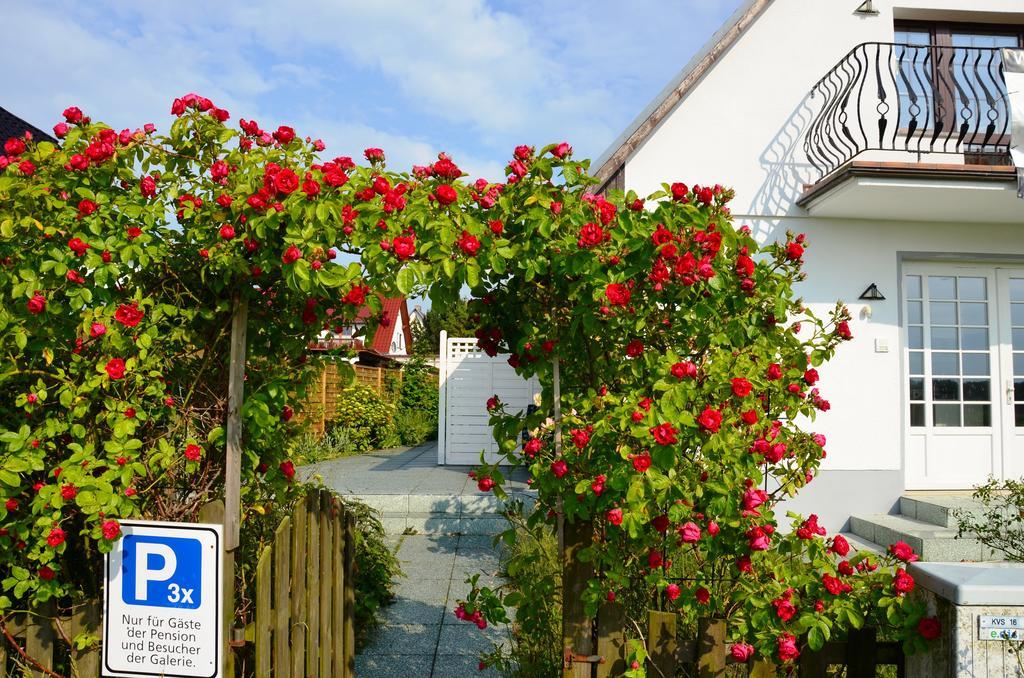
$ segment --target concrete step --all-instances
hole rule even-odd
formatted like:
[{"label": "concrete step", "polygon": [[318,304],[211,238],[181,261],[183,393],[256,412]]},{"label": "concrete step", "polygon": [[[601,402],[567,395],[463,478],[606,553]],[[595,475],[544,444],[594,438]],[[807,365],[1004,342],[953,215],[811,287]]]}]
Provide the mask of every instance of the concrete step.
[{"label": "concrete step", "polygon": [[957,529],[958,525],[957,513],[961,511],[972,513],[979,513],[984,509],[981,503],[969,496],[926,493],[904,495],[900,499],[900,513],[904,516],[941,527]]},{"label": "concrete step", "polygon": [[501,514],[481,513],[457,515],[442,513],[419,512],[403,514],[383,514],[381,518],[386,534],[391,535],[398,535],[410,533],[429,535],[493,535],[508,529],[509,523]]},{"label": "concrete step", "polygon": [[901,515],[878,514],[865,516],[852,516],[850,520],[850,528],[853,534],[884,549],[897,541],[903,541],[910,545],[922,560],[936,562],[983,561],[1002,560],[1001,555],[984,546],[977,540],[968,535],[961,539],[957,537],[957,529]]},{"label": "concrete step", "polygon": [[881,555],[886,552],[882,547],[870,541],[864,539],[850,532],[844,532],[840,534],[847,540],[851,548],[851,555],[859,551],[866,551],[875,555]]}]

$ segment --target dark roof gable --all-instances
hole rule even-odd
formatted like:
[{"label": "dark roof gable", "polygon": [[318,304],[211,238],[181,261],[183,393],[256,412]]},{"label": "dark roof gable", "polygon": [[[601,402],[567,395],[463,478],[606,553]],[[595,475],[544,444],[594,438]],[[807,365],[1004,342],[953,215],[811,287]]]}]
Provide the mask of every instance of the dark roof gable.
[{"label": "dark roof gable", "polygon": [[26,131],[30,131],[35,141],[46,141],[55,142],[56,140],[49,134],[23,120],[2,107],[0,107],[0,144],[12,137],[21,137]]}]

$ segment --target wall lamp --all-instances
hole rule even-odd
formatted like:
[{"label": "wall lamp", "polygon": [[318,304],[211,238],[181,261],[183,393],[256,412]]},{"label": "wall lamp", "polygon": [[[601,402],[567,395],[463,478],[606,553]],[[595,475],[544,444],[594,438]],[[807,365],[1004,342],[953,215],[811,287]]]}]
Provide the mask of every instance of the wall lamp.
[{"label": "wall lamp", "polygon": [[862,300],[873,301],[881,301],[886,299],[880,291],[875,283],[872,283],[858,298]]},{"label": "wall lamp", "polygon": [[876,9],[873,4],[873,0],[865,0],[855,11],[856,14],[874,16],[879,14],[879,10]]}]

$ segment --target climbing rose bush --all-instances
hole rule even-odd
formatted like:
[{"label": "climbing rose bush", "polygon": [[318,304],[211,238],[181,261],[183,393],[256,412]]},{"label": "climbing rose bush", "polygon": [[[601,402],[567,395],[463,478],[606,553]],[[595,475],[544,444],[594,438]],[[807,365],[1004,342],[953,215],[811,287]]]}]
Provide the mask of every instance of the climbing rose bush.
[{"label": "climbing rose bush", "polygon": [[[302,391],[306,345],[325,328],[341,329],[365,303],[372,310],[367,332],[388,323],[377,295],[427,293],[440,307],[470,288],[484,350],[508,352],[510,365],[544,384],[542,407],[530,417],[488,404],[505,459],[530,468],[541,506],[534,521],[564,519],[594,530],[578,557],[595,567],[584,596],[590,612],[627,588],[689,614],[726,616],[738,653],[792,661],[805,642],[815,647],[835,631],[883,618],[915,633],[921,614],[903,602],[914,583],[904,571],[845,551],[839,537],[827,538],[810,517],[782,536],[774,509],[780,499],[813,481],[826,441],[804,428],[825,407],[816,371],[850,335],[843,307],[819,320],[793,294],[808,243],[795,234],[781,244],[761,245],[729,219],[728,189],[672,183],[650,196],[592,194],[593,183],[567,143],[515,149],[502,182],[469,179],[448,155],[404,174],[386,170],[384,150],[369,147],[361,159],[320,157],[325,145],[286,126],[266,131],[254,120],[240,119],[194,93],[173,101],[174,124],[162,135],[152,125],[116,132],[71,106],[54,128],[57,144],[25,138],[6,141],[0,163],[0,343],[7,355],[0,384],[2,610],[55,598],[74,601],[98,594],[99,557],[120,534],[119,520],[136,516],[190,520],[205,501],[221,494],[231,313],[246,299],[249,311],[243,438],[243,554],[255,552],[254,516],[290,495],[296,469],[286,452],[298,426],[293,414]],[[473,597],[461,608],[467,618],[500,621],[505,608]],[[499,467],[483,465],[477,475],[480,486],[505,496]],[[672,579],[670,563],[686,557],[700,565],[688,579]],[[554,422],[553,365],[561,369],[561,419]],[[537,434],[523,446],[518,435],[524,427]]]}]

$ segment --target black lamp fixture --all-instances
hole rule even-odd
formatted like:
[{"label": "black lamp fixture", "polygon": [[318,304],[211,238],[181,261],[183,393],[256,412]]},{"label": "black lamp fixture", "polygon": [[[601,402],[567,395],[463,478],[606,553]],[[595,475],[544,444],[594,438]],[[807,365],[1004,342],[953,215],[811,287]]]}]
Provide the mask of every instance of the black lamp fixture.
[{"label": "black lamp fixture", "polygon": [[884,296],[880,291],[875,283],[873,283],[860,295],[859,300],[878,301],[885,300]]},{"label": "black lamp fixture", "polygon": [[855,11],[856,14],[874,16],[879,14],[879,10],[876,9],[873,4],[873,0],[865,0]]}]

